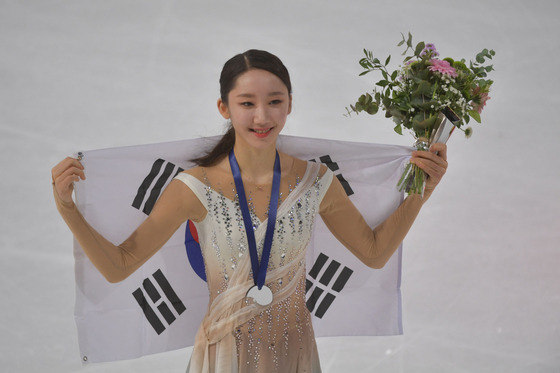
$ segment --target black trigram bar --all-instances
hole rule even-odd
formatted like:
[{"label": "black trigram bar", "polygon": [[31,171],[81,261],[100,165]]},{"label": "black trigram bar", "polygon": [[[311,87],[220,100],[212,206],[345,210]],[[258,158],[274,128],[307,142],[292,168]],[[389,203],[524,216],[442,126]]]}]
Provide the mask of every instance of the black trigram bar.
[{"label": "black trigram bar", "polygon": [[347,267],[344,267],[341,273],[336,280],[332,287],[332,290],[339,292],[343,289],[345,285],[351,276],[353,272],[354,271]]},{"label": "black trigram bar", "polygon": [[139,288],[133,292],[133,295],[139,305],[143,311],[144,314],[148,321],[152,326],[159,336],[165,329],[165,327],[156,314],[144,296],[143,291]]},{"label": "black trigram bar", "polygon": [[322,253],[320,253],[313,266],[309,273],[310,276],[314,279],[316,279],[320,271],[328,259],[328,258],[329,257]]},{"label": "black trigram bar", "polygon": [[[306,279],[306,294],[311,293],[306,302],[307,307],[312,314],[315,310],[315,317],[322,318],[328,309],[334,301],[336,297],[334,294],[317,286],[311,291],[314,285],[313,281]],[[327,267],[318,281],[322,285],[328,288],[335,275],[341,267],[341,263],[335,260],[331,260]],[[338,293],[342,290],[353,273],[353,270],[344,266],[336,278],[330,290]],[[330,258],[323,253],[320,253],[308,275],[315,280]],[[324,292],[325,294],[319,303],[319,300]]]},{"label": "black trigram bar", "polygon": [[313,282],[312,282],[308,279],[306,279],[306,288],[305,292],[307,293],[309,291],[313,284]]},{"label": "black trigram bar", "polygon": [[141,205],[150,186],[155,178],[159,173],[163,164],[165,161],[162,159],[157,159],[153,164],[150,172],[141,184],[139,188],[136,196],[132,204],[136,209],[140,209]]},{"label": "black trigram bar", "polygon": [[[149,278],[147,278],[142,282],[142,287],[151,300],[151,304],[146,298],[141,288],[136,289],[132,294],[143,311],[146,318],[158,335],[167,329],[152,306],[162,298],[162,296]],[[152,276],[156,281],[167,299],[179,316],[187,309],[179,298],[165,277],[162,271],[158,269]],[[157,309],[168,325],[170,325],[177,319],[164,299],[156,307]]]},{"label": "black trigram bar", "polygon": [[157,306],[158,309],[169,325],[175,321],[176,319],[175,317],[165,302],[162,302],[161,304]]},{"label": "black trigram bar", "polygon": [[333,260],[329,265],[319,281],[322,285],[328,286],[329,283],[340,266],[339,262]]},{"label": "black trigram bar", "polygon": [[315,313],[315,317],[322,318],[335,299],[334,295],[330,293],[327,293],[320,304]]},{"label": "black trigram bar", "polygon": [[[163,172],[154,184],[142,210],[145,214],[149,215],[161,193],[163,187],[170,178],[171,175],[176,166],[173,163],[167,162]],[[132,204],[136,209],[140,209],[143,202],[146,198],[148,191],[154,180],[161,170],[166,161],[162,159],[157,159],[153,164],[149,173],[143,181],[140,186]],[[183,169],[179,167],[177,171],[173,176],[174,177],[178,173],[183,171]]]},{"label": "black trigram bar", "polygon": [[[331,159],[330,155],[325,155],[320,157],[319,158],[320,162],[326,165],[330,170],[334,172],[339,170],[340,169],[338,164]],[[348,196],[353,195],[354,193],[348,182],[343,176],[343,175],[339,173],[340,174],[336,174],[336,176],[342,185],[345,191]],[[311,161],[315,162],[314,158]]]},{"label": "black trigram bar", "polygon": [[169,283],[159,268],[153,275],[154,278],[157,282],[167,298],[170,302],[178,314],[181,315],[186,309],[186,308]]},{"label": "black trigram bar", "polygon": [[354,193],[348,182],[342,175],[343,174],[337,174],[336,176],[340,182],[343,187],[345,191],[348,196],[353,195]]},{"label": "black trigram bar", "polygon": [[149,278],[146,278],[143,282],[143,286],[146,292],[154,304],[155,303],[161,298],[161,296]]},{"label": "black trigram bar", "polygon": [[339,167],[337,163],[332,161],[330,155],[327,155],[319,157],[320,161],[326,165],[332,172],[339,170]]},{"label": "black trigram bar", "polygon": [[309,297],[306,303],[307,307],[311,313],[314,309],[318,300],[323,292],[323,289],[316,287],[313,291],[311,295]]}]

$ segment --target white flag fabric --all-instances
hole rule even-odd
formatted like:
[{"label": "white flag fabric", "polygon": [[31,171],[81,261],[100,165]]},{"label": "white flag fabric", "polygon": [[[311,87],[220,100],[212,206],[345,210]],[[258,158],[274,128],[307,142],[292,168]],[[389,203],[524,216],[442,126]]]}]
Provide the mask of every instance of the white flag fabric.
[{"label": "white flag fabric", "polygon": [[[81,355],[84,363],[131,359],[150,354],[191,346],[208,306],[209,297],[199,253],[192,249],[192,233],[185,223],[153,257],[124,281],[114,284],[108,283],[92,264],[75,240],[74,245],[76,288],[75,316]],[[402,246],[382,270],[374,270],[364,265],[333,237],[321,219],[317,219],[307,254],[307,306],[311,313],[316,337],[350,335],[393,335],[402,333],[400,284]],[[89,151],[82,151],[87,180],[76,185],[76,204],[91,225],[112,242],[121,243],[146,217],[164,188],[179,171],[194,166],[189,161],[213,145],[218,137]],[[384,220],[402,201],[403,195],[395,187],[411,152],[409,147],[325,140],[288,136],[281,136],[277,143],[280,150],[296,157],[326,164],[341,182],[347,193],[372,227]]]}]

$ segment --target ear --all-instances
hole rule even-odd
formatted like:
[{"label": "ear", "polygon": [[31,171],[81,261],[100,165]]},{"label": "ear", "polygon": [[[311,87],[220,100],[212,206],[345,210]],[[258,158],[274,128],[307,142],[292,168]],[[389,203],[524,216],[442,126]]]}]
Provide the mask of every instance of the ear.
[{"label": "ear", "polygon": [[230,119],[230,116],[229,109],[226,103],[220,98],[219,98],[217,102],[218,109],[221,115],[226,119]]}]

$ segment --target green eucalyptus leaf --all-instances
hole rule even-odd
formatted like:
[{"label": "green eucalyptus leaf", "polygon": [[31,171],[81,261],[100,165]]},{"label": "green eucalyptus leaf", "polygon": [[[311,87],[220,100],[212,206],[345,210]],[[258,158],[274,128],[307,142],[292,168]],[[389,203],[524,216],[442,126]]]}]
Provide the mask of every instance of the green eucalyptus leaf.
[{"label": "green eucalyptus leaf", "polygon": [[432,94],[432,86],[428,81],[424,80],[420,80],[417,85],[416,89],[412,91],[412,96],[414,97],[427,96],[431,96]]},{"label": "green eucalyptus leaf", "polygon": [[385,63],[385,65],[386,67],[389,63],[391,59],[391,55],[389,55],[386,60]]},{"label": "green eucalyptus leaf", "polygon": [[425,113],[419,113],[414,117],[413,122],[413,129],[416,133],[420,133],[428,131],[432,129],[437,120],[438,116],[439,115],[433,115],[426,117]]},{"label": "green eucalyptus leaf", "polygon": [[475,58],[476,62],[480,63],[480,64],[484,63],[485,59],[483,58],[486,56],[487,52],[486,48],[485,50],[484,50],[477,54]]},{"label": "green eucalyptus leaf", "polygon": [[375,102],[371,102],[365,109],[366,112],[371,115],[375,115],[378,111],[379,107]]},{"label": "green eucalyptus leaf", "polygon": [[425,47],[425,43],[423,42],[419,42],[416,47],[415,50],[414,54],[417,56],[419,56],[422,51],[423,51]]},{"label": "green eucalyptus leaf", "polygon": [[368,104],[372,102],[373,99],[372,96],[368,93],[361,95],[358,100],[358,103],[364,107],[365,108]]},{"label": "green eucalyptus leaf", "polygon": [[476,122],[481,123],[481,119],[480,115],[477,111],[473,110],[469,110],[468,113]]},{"label": "green eucalyptus leaf", "polygon": [[391,99],[388,97],[384,95],[382,95],[382,99],[381,100],[384,107],[386,108],[391,106]]},{"label": "green eucalyptus leaf", "polygon": [[376,83],[377,86],[385,87],[390,83],[386,80],[381,80]]}]

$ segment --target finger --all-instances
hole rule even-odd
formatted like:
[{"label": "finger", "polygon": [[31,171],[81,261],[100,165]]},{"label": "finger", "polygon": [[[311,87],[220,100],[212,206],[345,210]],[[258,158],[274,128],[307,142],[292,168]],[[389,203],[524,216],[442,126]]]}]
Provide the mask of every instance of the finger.
[{"label": "finger", "polygon": [[69,168],[71,167],[76,168],[84,171],[84,167],[80,161],[75,158],[69,157],[67,157],[62,161],[52,168],[51,173],[51,175],[54,182],[60,175],[61,175]]},{"label": "finger", "polygon": [[419,159],[428,160],[435,163],[439,164],[443,167],[447,168],[446,152],[446,148],[441,148],[437,147],[442,151],[437,153],[430,151],[413,151],[411,159]]},{"label": "finger", "polygon": [[77,159],[72,157],[66,157],[65,159],[60,162],[54,167],[53,166],[53,170],[58,170],[59,172],[60,173],[69,167],[77,167],[81,169],[85,169],[81,162]]},{"label": "finger", "polygon": [[85,180],[85,174],[84,170],[77,167],[70,167],[61,175],[66,177],[68,176],[72,176],[74,181],[79,181],[80,179]]},{"label": "finger", "polygon": [[437,143],[430,146],[430,152],[437,154],[445,160],[447,160],[447,148],[446,144],[441,143]]},{"label": "finger", "polygon": [[81,179],[85,181],[85,174],[83,170],[76,167],[71,167],[66,169],[63,173],[56,177],[53,181],[55,185],[61,191],[66,190],[72,183],[77,182]]},{"label": "finger", "polygon": [[443,176],[445,174],[447,166],[437,163],[426,158],[414,158],[409,162],[416,164],[420,168],[431,178],[435,179],[439,181]]},{"label": "finger", "polygon": [[72,202],[72,193],[74,189],[74,183],[79,181],[81,179],[77,175],[73,174],[67,174],[69,175],[59,177],[56,182],[54,186],[56,192],[60,199],[66,202]]}]

